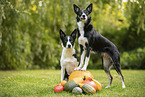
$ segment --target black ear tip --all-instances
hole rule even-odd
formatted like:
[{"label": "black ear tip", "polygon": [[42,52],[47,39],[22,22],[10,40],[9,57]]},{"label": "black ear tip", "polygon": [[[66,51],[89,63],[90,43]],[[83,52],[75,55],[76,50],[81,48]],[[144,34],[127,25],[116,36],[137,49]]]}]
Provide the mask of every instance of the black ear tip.
[{"label": "black ear tip", "polygon": [[60,32],[64,32],[61,30],[60,28]]},{"label": "black ear tip", "polygon": [[71,34],[70,36],[75,37],[76,37],[77,31],[76,33],[76,29],[74,29],[74,30]]},{"label": "black ear tip", "polygon": [[76,32],[78,30],[76,29],[75,28],[73,32]]},{"label": "black ear tip", "polygon": [[75,32],[79,31],[77,30],[79,29],[75,29]]},{"label": "black ear tip", "polygon": [[74,7],[77,5],[73,4]]},{"label": "black ear tip", "polygon": [[93,3],[92,3],[88,6],[93,6]]},{"label": "black ear tip", "polygon": [[60,29],[59,33],[62,34],[64,32]]}]

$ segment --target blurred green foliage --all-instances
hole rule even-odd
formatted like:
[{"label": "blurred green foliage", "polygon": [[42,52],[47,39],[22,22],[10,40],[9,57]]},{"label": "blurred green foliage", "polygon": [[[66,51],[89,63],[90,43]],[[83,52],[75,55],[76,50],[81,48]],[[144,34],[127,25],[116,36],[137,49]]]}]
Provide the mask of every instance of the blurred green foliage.
[{"label": "blurred green foliage", "polygon": [[[84,9],[91,3],[93,3],[93,12],[91,13],[92,19],[92,24],[94,25],[94,29],[106,37],[114,43],[118,48],[121,53],[121,60],[122,68],[133,69],[144,69],[145,59],[145,25],[144,27],[145,21],[144,22],[145,11],[144,4],[145,4],[144,0],[128,0],[126,3],[121,0],[63,0],[1,0],[0,3],[0,69],[3,70],[26,69],[41,69],[39,68],[48,69],[56,69],[60,68],[59,62],[62,50],[61,44],[59,36],[59,29],[61,29],[69,35],[77,27],[75,18],[76,16],[73,10],[73,5],[74,3]],[[92,54],[91,56],[89,68],[102,68],[101,63],[100,55]],[[76,50],[79,57],[79,46],[76,40]]]},{"label": "blurred green foliage", "polygon": [[145,62],[145,47],[143,48],[139,48],[135,50],[128,52],[123,52],[121,58],[121,63],[123,64],[122,67],[122,68],[131,69],[145,69],[145,64],[144,66]]}]

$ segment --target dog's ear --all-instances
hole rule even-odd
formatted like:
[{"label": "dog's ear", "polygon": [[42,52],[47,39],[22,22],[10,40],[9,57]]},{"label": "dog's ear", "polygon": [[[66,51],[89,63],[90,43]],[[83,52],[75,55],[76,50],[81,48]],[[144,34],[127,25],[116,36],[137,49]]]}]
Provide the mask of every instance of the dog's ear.
[{"label": "dog's ear", "polygon": [[90,14],[92,12],[93,4],[91,3],[86,9],[89,13]]},{"label": "dog's ear", "polygon": [[60,28],[60,32],[59,30],[61,41],[65,36],[66,38],[66,35]]},{"label": "dog's ear", "polygon": [[75,13],[78,14],[80,10],[80,9],[77,5],[73,4],[74,10]]},{"label": "dog's ear", "polygon": [[77,29],[75,29],[71,34],[70,36],[73,37],[74,41],[76,39]]}]

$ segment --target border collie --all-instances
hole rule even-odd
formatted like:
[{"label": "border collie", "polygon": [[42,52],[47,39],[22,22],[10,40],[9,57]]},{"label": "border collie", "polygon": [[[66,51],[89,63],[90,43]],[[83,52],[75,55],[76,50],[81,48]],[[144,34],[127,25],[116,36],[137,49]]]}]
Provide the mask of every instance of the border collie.
[{"label": "border collie", "polygon": [[79,62],[78,62],[74,47],[75,45],[75,41],[77,32],[76,28],[71,34],[70,36],[66,36],[66,35],[61,29],[59,33],[60,33],[60,38],[62,42],[62,46],[63,48],[60,62],[61,66],[61,81],[64,80],[68,80],[68,78],[72,71],[74,71],[74,69],[78,66]]},{"label": "border collie", "polygon": [[[120,55],[118,50],[116,46],[110,41],[95,30],[94,31],[93,25],[90,24],[91,20],[91,18],[90,13],[92,12],[92,8],[93,4],[91,3],[86,9],[82,10],[76,5],[74,3],[73,8],[74,6],[74,12],[77,14],[76,19],[78,27],[78,42],[80,46],[81,52],[81,58],[79,67],[75,68],[75,70],[82,70],[86,71],[88,64],[90,56],[90,51],[96,52],[97,53],[101,53],[102,57],[102,62],[105,71],[108,76],[109,80],[109,84],[106,88],[110,87],[110,86],[112,82],[113,78],[110,73],[110,69],[112,66],[113,65],[115,69],[120,76],[122,80],[122,87],[125,88],[124,80],[123,76],[121,72]],[[85,57],[85,63],[83,67],[83,65],[84,59]],[[85,48],[86,50],[86,58],[85,55]]]}]

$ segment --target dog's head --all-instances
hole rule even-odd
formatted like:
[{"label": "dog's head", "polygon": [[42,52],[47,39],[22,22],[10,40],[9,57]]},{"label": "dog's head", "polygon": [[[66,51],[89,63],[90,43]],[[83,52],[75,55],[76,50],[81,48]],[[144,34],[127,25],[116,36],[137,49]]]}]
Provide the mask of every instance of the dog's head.
[{"label": "dog's head", "polygon": [[92,11],[93,4],[91,3],[86,9],[82,10],[76,5],[74,4],[73,3],[74,11],[77,15],[77,17],[78,17],[80,21],[86,22],[89,16],[89,15]]},{"label": "dog's head", "polygon": [[58,33],[60,33],[60,37],[62,41],[62,46],[66,48],[73,48],[74,46],[77,32],[76,28],[73,32],[72,32],[70,36],[66,36],[66,35],[60,28],[60,32]]}]

